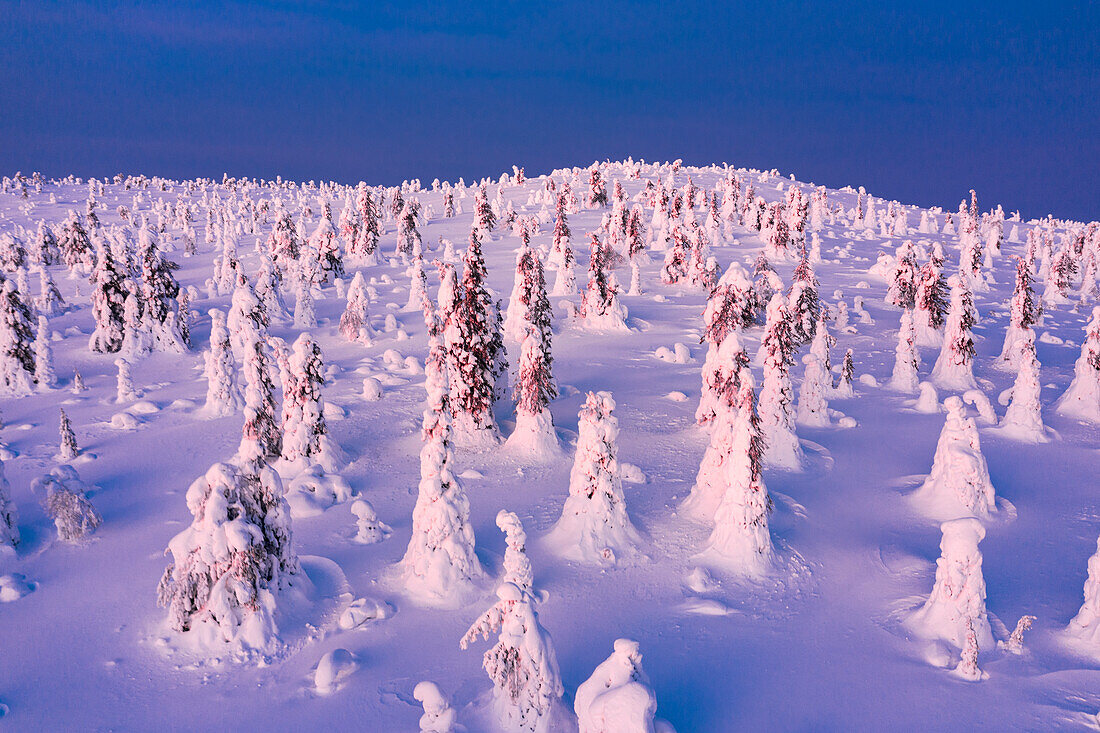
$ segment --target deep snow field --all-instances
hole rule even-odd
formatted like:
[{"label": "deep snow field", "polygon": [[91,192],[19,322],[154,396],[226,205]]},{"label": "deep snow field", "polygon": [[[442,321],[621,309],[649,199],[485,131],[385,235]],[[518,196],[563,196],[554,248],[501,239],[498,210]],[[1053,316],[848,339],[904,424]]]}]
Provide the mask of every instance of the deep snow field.
[{"label": "deep snow field", "polygon": [[[943,232],[944,211],[933,212],[937,233],[918,233],[922,209],[905,205],[909,230],[905,235],[851,225],[857,192],[828,190],[827,206],[843,210],[822,222],[816,273],[823,305],[835,310],[838,290],[851,312],[847,329],[830,324],[834,378],[847,348],[855,358],[854,398],[830,398],[830,427],[796,427],[806,456],[804,470],[763,473],[775,509],[768,520],[778,560],[764,578],[748,579],[714,569],[706,586],[692,576],[711,528],[681,516],[709,438],[695,420],[707,345],[701,343],[706,292],[661,282],[662,250],[640,267],[642,295],[619,294],[630,331],[597,334],[570,320],[562,297],[553,297],[553,371],[561,394],[549,405],[565,455],[545,465],[500,451],[456,448],[453,469],[467,493],[478,555],[488,574],[481,595],[454,609],[424,608],[403,592],[396,567],[409,541],[418,483],[427,335],[421,312],[405,310],[411,280],[394,252],[397,230],[388,214],[377,266],[345,259],[345,283],[359,270],[376,292],[368,308],[377,335],[372,344],[348,342],[337,330],[346,303],[330,284],[318,292],[314,337],[323,350],[329,435],[348,456],[339,474],[394,532],[379,544],[358,545],[350,500],[293,520],[293,546],[313,587],[306,599],[278,599],[279,650],[238,659],[229,649],[200,651],[170,627],[156,597],[169,541],[192,522],[184,493],[212,463],[231,459],[241,438],[242,414],[208,420],[200,413],[207,391],[201,365],[210,334],[209,308],[229,309],[230,295],[209,297],[206,284],[222,245],[203,241],[203,187],[145,182],[148,188],[111,183],[96,198],[103,226],[125,225],[116,209],[149,216],[152,202],[186,197],[194,206],[198,253],[185,258],[174,220],[159,239],[181,285],[195,287],[190,354],[153,353],[132,363],[139,400],[117,405],[115,355],[89,351],[93,323],[87,278],[71,279],[62,264],[51,269],[69,310],[49,319],[59,388],[3,401],[1,439],[16,456],[3,462],[23,539],[14,558],[0,558],[0,574],[24,575],[33,592],[0,605],[0,700],[5,730],[306,730],[416,731],[422,711],[412,692],[422,679],[438,683],[468,731],[493,730],[485,701],[492,685],[481,664],[487,641],[461,651],[458,640],[492,603],[506,545],[495,519],[502,508],[516,513],[526,529],[540,621],[552,638],[569,709],[577,688],[623,637],[638,641],[660,717],[680,731],[795,730],[998,730],[1098,729],[1100,654],[1062,634],[1081,605],[1087,567],[1100,530],[1097,466],[1100,426],[1057,415],[1052,406],[1069,385],[1094,302],[1049,305],[1036,331],[1044,422],[1056,435],[1045,444],[1010,439],[979,418],[981,445],[1001,507],[980,545],[992,636],[1004,641],[1025,613],[1038,617],[1019,655],[983,646],[977,663],[988,678],[973,683],[954,675],[960,650],[919,638],[904,623],[932,592],[941,535],[939,523],[919,512],[908,498],[930,471],[945,415],[914,410],[916,395],[889,390],[901,310],[885,302],[891,267],[871,268],[908,238],[924,253],[940,241],[949,275],[959,268],[959,236]],[[620,462],[640,469],[623,483],[628,514],[642,536],[644,557],[603,566],[564,561],[542,541],[566,501],[580,408],[589,390],[614,394]],[[984,271],[994,284],[973,296],[977,308],[975,376],[1000,419],[1006,409],[997,399],[1016,375],[994,367],[1008,322],[1015,271],[1028,231],[1048,224],[1008,217],[1002,250]],[[104,521],[83,543],[62,543],[29,484],[58,464],[58,406],[65,408],[83,454],[74,463]],[[31,240],[40,220],[58,227],[70,210],[84,214],[88,182],[43,182],[41,191],[0,193],[0,230]],[[463,212],[444,219],[443,191],[405,189],[431,216],[420,222],[427,264],[442,256],[441,237],[464,251],[473,220],[474,186],[454,191]],[[727,177],[724,167],[641,166],[638,180],[621,163],[600,166],[609,191],[618,179],[632,207],[648,180],[713,189]],[[569,179],[582,207],[569,216],[579,292],[585,289],[589,237],[610,209],[584,207],[588,170],[554,171],[556,184]],[[540,198],[546,176],[503,184],[500,196],[520,214],[541,218],[532,246],[550,247],[555,209]],[[520,238],[501,225],[483,245],[490,286],[506,308]],[[750,274],[765,240],[738,223],[710,243],[721,272],[736,261]],[[349,651],[358,668],[325,694],[314,685],[317,662],[335,648]],[[791,177],[739,169],[741,181],[769,201],[785,200]],[[223,200],[281,196],[297,222],[297,190],[238,190],[208,181],[204,191]],[[237,237],[242,270],[253,276],[271,220]],[[344,630],[339,617],[359,597],[382,603],[387,616]],[[312,190],[303,200],[327,197],[337,220],[346,194]],[[763,333],[762,322],[740,334],[751,359]],[[504,437],[515,421],[510,399],[495,412]],[[268,330],[291,343],[301,331],[282,321]],[[366,376],[383,384],[381,400],[362,398]],[[925,347],[919,377],[926,381],[939,349]],[[1054,220],[1054,241],[1084,226]],[[787,286],[796,260],[772,263]],[[88,390],[71,393],[73,370],[80,370]],[[801,348],[792,371],[795,394],[802,379]],[[854,297],[862,296],[870,324],[854,311]],[[625,292],[631,272],[625,264],[615,272]],[[436,268],[428,264],[429,294],[436,296]],[[507,344],[513,370],[520,350]]]}]

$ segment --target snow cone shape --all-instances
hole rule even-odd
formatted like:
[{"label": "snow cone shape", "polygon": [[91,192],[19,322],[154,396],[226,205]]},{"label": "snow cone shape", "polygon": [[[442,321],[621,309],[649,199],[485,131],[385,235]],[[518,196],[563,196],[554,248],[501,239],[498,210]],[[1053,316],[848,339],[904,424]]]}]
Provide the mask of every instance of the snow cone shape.
[{"label": "snow cone shape", "polygon": [[797,409],[797,420],[799,424],[811,427],[829,427],[828,404],[826,398],[827,391],[831,391],[831,380],[823,362],[816,354],[811,353],[803,356],[803,362],[805,366],[803,381],[799,390]]},{"label": "snow cone shape", "polygon": [[481,616],[469,629],[459,643],[463,650],[479,638],[488,639],[492,633],[499,632],[498,641],[483,657],[483,666],[493,683],[493,704],[500,726],[507,731],[529,731],[533,733],[550,733],[560,729],[566,713],[562,705],[563,687],[551,637],[539,622],[530,597],[513,584],[504,582],[497,590],[498,602]]},{"label": "snow cone shape", "polygon": [[[614,651],[605,661],[598,665],[590,677],[578,687],[574,704],[579,723],[579,733],[653,733],[657,698],[641,665],[642,658],[638,642],[627,639],[619,639],[614,642]],[[669,727],[665,723],[661,731],[668,731]]]},{"label": "snow cone shape", "polygon": [[635,554],[641,539],[627,515],[617,455],[618,420],[611,414],[616,404],[608,392],[589,393],[579,413],[579,434],[574,463],[570,476],[569,493],[561,517],[546,537],[547,544],[562,557],[579,562],[594,564],[613,564],[619,559]]},{"label": "snow cone shape", "polygon": [[907,626],[925,638],[942,640],[964,650],[971,625],[979,648],[992,649],[994,642],[985,607],[986,590],[982,570],[982,556],[977,546],[986,534],[980,521],[973,518],[961,518],[942,523],[941,555],[938,560],[934,586],[926,603],[908,619]]},{"label": "snow cone shape", "polygon": [[552,358],[549,353],[549,343],[535,327],[529,325],[527,334],[522,343],[518,373],[514,394],[516,405],[516,424],[504,447],[510,452],[537,461],[548,461],[563,457],[548,407],[550,400],[558,395],[551,371]]},{"label": "snow cone shape", "polygon": [[771,564],[773,551],[768,522],[772,504],[762,477],[762,463],[764,445],[756,412],[752,378],[747,369],[742,372],[740,389],[737,398],[737,417],[733,426],[729,452],[723,466],[724,489],[714,514],[714,527],[702,555],[729,569],[750,576],[759,576],[766,573]]},{"label": "snow cone shape", "polygon": [[1074,639],[1094,644],[1100,649],[1100,540],[1098,540],[1096,553],[1089,559],[1087,567],[1087,578],[1084,588],[1084,602],[1076,616],[1072,619],[1065,633]]},{"label": "snow cone shape", "polygon": [[1092,316],[1086,328],[1086,337],[1081,349],[1081,353],[1075,364],[1074,377],[1069,387],[1056,404],[1056,412],[1061,415],[1091,422],[1100,422],[1100,306],[1093,308]]},{"label": "snow cone shape", "polygon": [[975,324],[975,317],[972,297],[965,279],[957,274],[948,278],[951,286],[951,301],[946,323],[944,338],[940,354],[933,369],[932,380],[936,385],[945,389],[962,391],[978,388],[973,375],[973,360],[975,353],[974,340],[970,329]]},{"label": "snow cone shape", "polygon": [[1005,436],[1027,442],[1046,442],[1050,440],[1042,419],[1040,398],[1039,363],[1035,353],[1034,332],[1028,327],[1019,338],[1016,345],[1018,374],[1011,391],[1011,400],[1000,426],[1000,432]]},{"label": "snow cone shape", "polygon": [[[716,511],[728,488],[732,477],[728,467],[731,461],[738,459],[738,452],[744,452],[746,445],[742,445],[745,430],[750,428],[759,431],[758,424],[745,424],[741,421],[739,402],[742,378],[751,381],[751,372],[742,364],[728,379],[719,399],[713,404],[716,409],[711,425],[710,441],[698,470],[695,483],[689,496],[682,505],[683,511],[694,519],[711,524]],[[736,341],[736,335],[731,335],[722,348]]]},{"label": "snow cone shape", "polygon": [[346,340],[354,342],[359,341],[369,343],[373,335],[373,331],[369,321],[369,297],[362,273],[357,270],[346,293],[346,306],[339,323],[339,331]]},{"label": "snow cone shape", "polygon": [[597,235],[592,234],[590,253],[589,278],[580,306],[581,325],[587,330],[601,332],[627,331],[626,319],[628,314],[626,308],[619,300],[617,295],[619,287],[607,261],[608,257],[608,248],[604,247]]},{"label": "snow cone shape", "polygon": [[447,409],[447,375],[442,348],[437,333],[433,333],[427,371],[428,409],[423,412],[422,435],[424,443],[420,453],[420,481],[412,521],[412,535],[401,565],[406,590],[419,602],[432,606],[447,606],[461,602],[483,576],[483,570],[476,556],[474,535],[469,520],[469,501],[451,470],[452,456],[450,415]]},{"label": "snow cone shape", "polygon": [[987,465],[981,450],[978,432],[974,419],[967,416],[965,406],[960,397],[952,396],[943,402],[948,414],[938,441],[931,473],[913,496],[913,501],[929,516],[938,519],[952,519],[960,517],[973,517],[988,518],[996,512],[995,492],[990,479]]},{"label": "snow cone shape", "polygon": [[272,650],[277,643],[274,593],[289,583],[300,567],[292,549],[289,513],[278,474],[265,465],[256,463],[239,466],[217,462],[187,490],[186,501],[194,518],[190,527],[174,537],[168,545],[174,562],[166,568],[158,589],[158,604],[169,609],[169,623],[176,632],[201,631],[200,640],[209,646],[224,641],[232,646],[264,652]]},{"label": "snow cone shape", "polygon": [[905,393],[917,393],[919,383],[918,370],[920,359],[918,350],[916,349],[913,314],[912,310],[907,309],[902,314],[898,337],[898,341],[895,351],[895,363],[891,379],[888,385],[891,389]]}]

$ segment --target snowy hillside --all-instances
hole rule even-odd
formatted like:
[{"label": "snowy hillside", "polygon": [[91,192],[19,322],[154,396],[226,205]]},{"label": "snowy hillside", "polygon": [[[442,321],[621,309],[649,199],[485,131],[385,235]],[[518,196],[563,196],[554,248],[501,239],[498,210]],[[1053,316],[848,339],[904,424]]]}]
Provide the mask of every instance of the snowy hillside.
[{"label": "snowy hillside", "polygon": [[1100,728],[1100,553],[1096,462],[1100,445],[1100,232],[1096,223],[1022,219],[972,194],[954,210],[924,210],[850,189],[830,190],[767,171],[624,162],[474,183],[407,183],[399,188],[277,182],[5,178],[0,196],[0,378],[4,484],[0,486],[0,715],[11,730],[287,730],[450,731],[1019,730]]}]

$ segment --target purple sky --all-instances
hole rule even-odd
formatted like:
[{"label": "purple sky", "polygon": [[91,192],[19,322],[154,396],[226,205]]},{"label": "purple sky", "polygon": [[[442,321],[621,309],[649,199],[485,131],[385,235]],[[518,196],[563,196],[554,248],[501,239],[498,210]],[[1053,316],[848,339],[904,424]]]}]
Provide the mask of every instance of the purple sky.
[{"label": "purple sky", "polygon": [[984,208],[998,203],[1029,216],[1100,217],[1100,10],[1091,3],[820,3],[555,3],[481,2],[471,9],[444,4],[269,2],[0,2],[0,169],[93,175],[133,172],[180,177],[234,175],[396,183],[406,177],[470,179],[524,165],[529,173],[623,157],[767,167],[830,186],[863,185],[876,195],[918,204],[954,206],[974,187]]}]

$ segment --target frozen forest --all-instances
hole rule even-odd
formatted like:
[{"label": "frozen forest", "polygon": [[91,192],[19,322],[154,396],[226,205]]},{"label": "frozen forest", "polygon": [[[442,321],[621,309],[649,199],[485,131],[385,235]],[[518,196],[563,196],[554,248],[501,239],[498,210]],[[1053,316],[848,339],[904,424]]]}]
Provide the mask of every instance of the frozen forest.
[{"label": "frozen forest", "polygon": [[633,733],[752,730],[1100,729],[1100,501],[1095,484],[1100,435],[1100,223],[1023,216],[968,190],[954,206],[922,208],[855,187],[832,189],[774,171],[624,159],[533,174],[517,166],[494,178],[377,185],[236,178],[175,180],[139,175],[87,179],[18,173],[2,178],[0,199],[0,719],[14,730],[312,730]]}]

